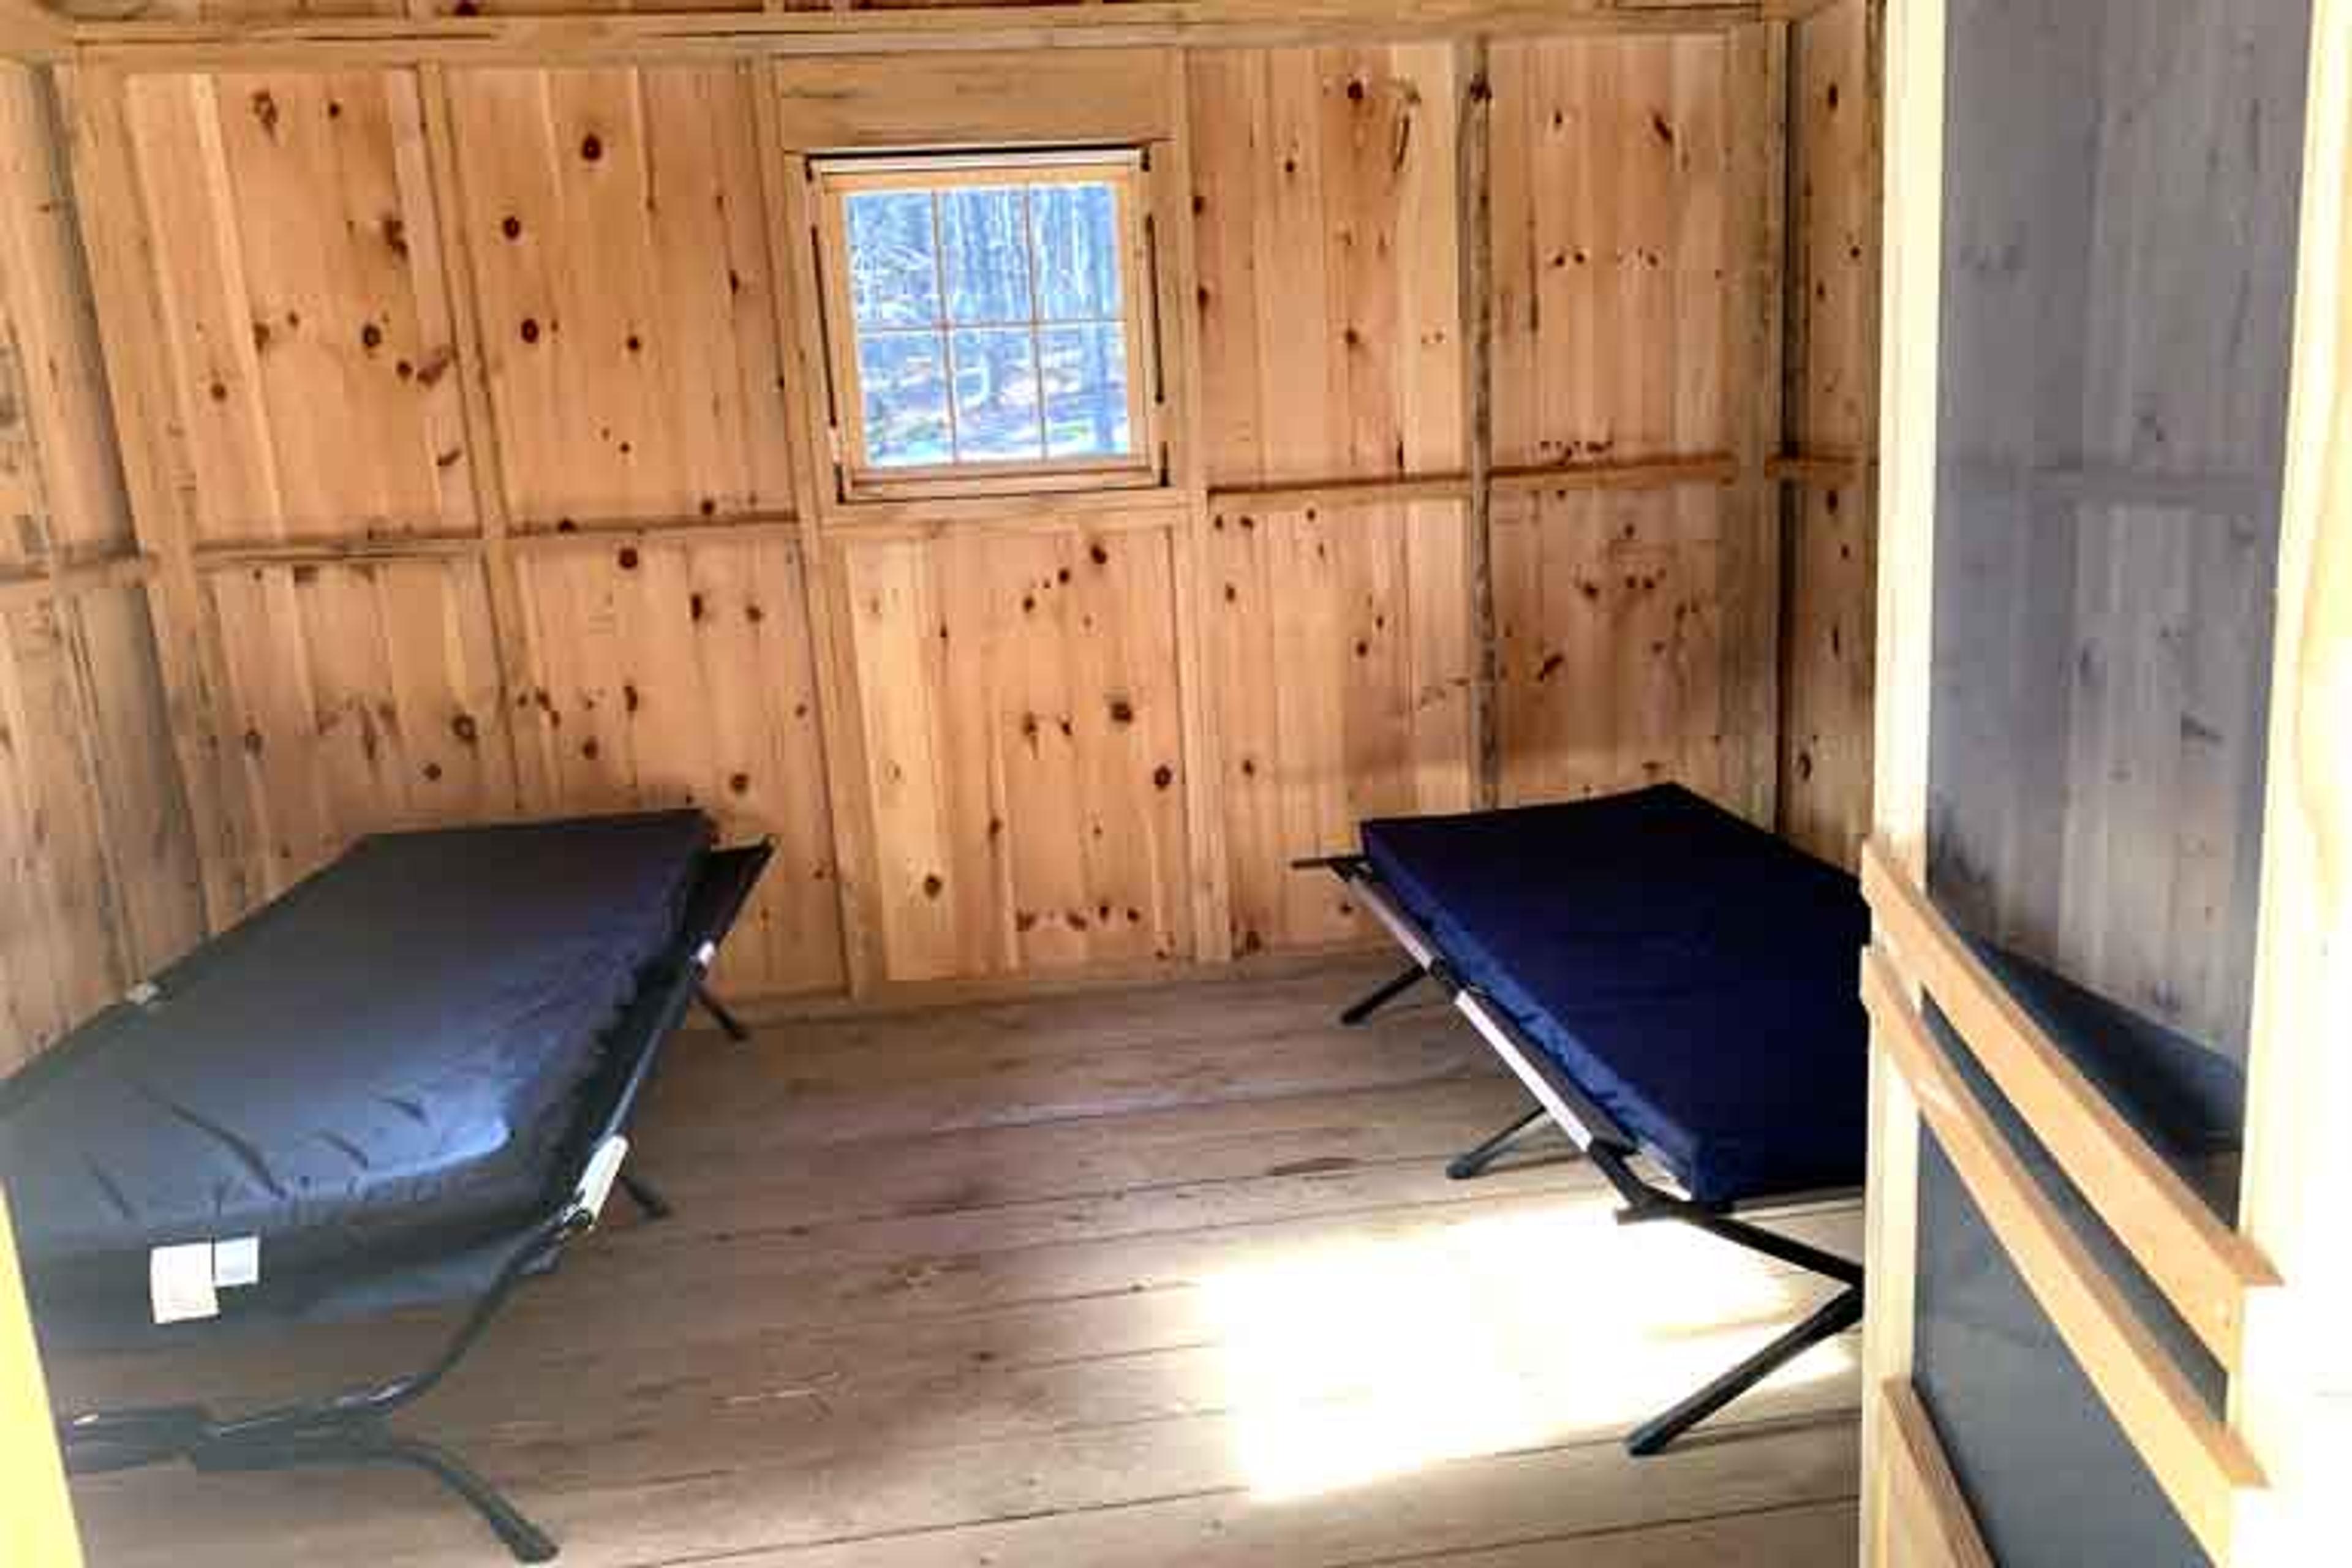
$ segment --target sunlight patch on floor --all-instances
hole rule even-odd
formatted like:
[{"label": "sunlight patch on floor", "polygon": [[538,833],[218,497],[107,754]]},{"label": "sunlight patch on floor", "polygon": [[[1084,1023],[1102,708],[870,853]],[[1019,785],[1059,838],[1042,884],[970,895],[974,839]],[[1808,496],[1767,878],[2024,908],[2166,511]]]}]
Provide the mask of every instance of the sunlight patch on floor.
[{"label": "sunlight patch on floor", "polygon": [[[1444,1460],[1501,1453],[1598,1434],[1612,1436],[1678,1399],[1780,1331],[1796,1310],[1821,1297],[1819,1280],[1780,1273],[1764,1258],[1677,1225],[1618,1226],[1607,1203],[1589,1198],[1506,1216],[1480,1218],[1404,1239],[1325,1244],[1237,1267],[1204,1282],[1205,1307],[1225,1350],[1228,1406],[1234,1411],[1243,1470],[1261,1499],[1296,1498],[1394,1476]],[[1832,1378],[1852,1368],[1851,1348],[1839,1341],[1814,1349],[1765,1384],[1766,1390]]]}]

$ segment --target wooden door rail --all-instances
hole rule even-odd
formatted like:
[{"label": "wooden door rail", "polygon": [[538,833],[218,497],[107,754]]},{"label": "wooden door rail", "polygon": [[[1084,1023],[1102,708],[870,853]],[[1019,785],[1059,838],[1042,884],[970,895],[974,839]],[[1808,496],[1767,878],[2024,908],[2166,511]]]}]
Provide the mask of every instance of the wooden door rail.
[{"label": "wooden door rail", "polygon": [[1890,944],[1895,967],[1931,995],[1975,1058],[2121,1242],[2220,1363],[2233,1374],[2240,1365],[2248,1297],[2278,1283],[2277,1275],[2255,1247],[2221,1219],[2095,1089],[2026,1010],[2017,1003],[1881,845],[1873,840],[1863,850],[1863,883],[1881,939]]},{"label": "wooden door rail", "polygon": [[2022,1163],[1909,999],[1906,984],[1884,949],[1874,947],[1863,958],[1862,993],[1873,1021],[1873,1046],[1906,1082],[1927,1123],[2022,1279],[2188,1528],[2217,1564],[2225,1564],[2240,1494],[2263,1486],[2263,1474],[2239,1436],[2212,1411]]}]

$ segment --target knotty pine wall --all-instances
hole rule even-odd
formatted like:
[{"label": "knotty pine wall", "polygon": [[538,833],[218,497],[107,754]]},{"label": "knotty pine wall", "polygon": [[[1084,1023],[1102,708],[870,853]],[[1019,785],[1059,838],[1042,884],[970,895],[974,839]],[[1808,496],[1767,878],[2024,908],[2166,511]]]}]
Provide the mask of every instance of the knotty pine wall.
[{"label": "knotty pine wall", "polygon": [[1783,834],[1817,855],[1851,864],[1854,846],[1870,828],[1876,600],[1876,447],[1881,184],[1876,12],[1860,0],[1841,0],[1791,28],[1790,53],[1790,199],[1784,379],[1787,521],[1782,638],[1780,823]]},{"label": "knotty pine wall", "polygon": [[[1793,437],[1863,472],[1868,422],[1870,208],[1864,0],[1773,31],[1089,53],[1100,88],[1051,96],[1150,145],[1173,448],[1169,489],[1098,502],[845,508],[820,464],[793,150],[813,117],[914,112],[844,67],[804,93],[793,68],[738,60],[551,68],[461,66],[61,72],[68,136],[123,462],[100,560],[144,548],[110,589],[137,658],[85,681],[144,716],[128,768],[160,824],[139,850],[172,876],[173,914],[14,1030],[27,1042],[374,828],[691,801],[782,850],[720,978],[744,995],[1030,983],[1360,941],[1361,917],[1288,859],[1344,846],[1363,815],[1538,800],[1675,776],[1839,854],[1867,813],[1867,503],[1813,461],[1766,465]],[[893,61],[880,81],[990,69]],[[1835,79],[1853,107],[1803,108]],[[70,866],[46,842],[11,852]]]},{"label": "knotty pine wall", "polygon": [[172,750],[157,651],[140,582],[103,564],[130,550],[133,528],[116,463],[94,329],[47,94],[35,72],[8,65],[0,76],[0,1071],[8,1068],[192,942],[204,930],[194,840]]}]

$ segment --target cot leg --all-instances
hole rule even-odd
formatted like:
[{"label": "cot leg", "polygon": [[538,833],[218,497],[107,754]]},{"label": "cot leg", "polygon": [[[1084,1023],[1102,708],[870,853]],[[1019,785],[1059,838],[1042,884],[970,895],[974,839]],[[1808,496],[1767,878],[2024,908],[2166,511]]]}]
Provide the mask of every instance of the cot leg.
[{"label": "cot leg", "polygon": [[521,1513],[479,1474],[454,1455],[432,1444],[410,1438],[390,1438],[370,1450],[370,1457],[388,1462],[405,1464],[430,1474],[471,1506],[520,1562],[536,1563],[553,1560],[559,1550],[554,1541]]},{"label": "cot leg", "polygon": [[1536,1107],[1473,1149],[1458,1156],[1447,1164],[1446,1173],[1449,1177],[1458,1181],[1473,1179],[1480,1175],[1520,1136],[1545,1119],[1548,1113],[1542,1107]]},{"label": "cot leg", "polygon": [[1339,1020],[1343,1026],[1352,1027],[1361,1026],[1381,1008],[1407,991],[1426,976],[1426,971],[1415,964],[1380,986],[1340,1014]]},{"label": "cot leg", "polygon": [[667,1198],[654,1184],[625,1169],[618,1175],[618,1183],[647,1220],[660,1220],[669,1218],[674,1211]]},{"label": "cot leg", "polygon": [[707,986],[697,986],[696,999],[730,1038],[740,1043],[748,1041],[751,1037],[749,1030],[735,1015],[716,998]]},{"label": "cot leg", "polygon": [[1846,1289],[1782,1335],[1669,1410],[1635,1428],[1625,1440],[1629,1453],[1638,1457],[1654,1455],[1811,1346],[1844,1331],[1862,1321],[1864,1294],[1859,1287]]}]

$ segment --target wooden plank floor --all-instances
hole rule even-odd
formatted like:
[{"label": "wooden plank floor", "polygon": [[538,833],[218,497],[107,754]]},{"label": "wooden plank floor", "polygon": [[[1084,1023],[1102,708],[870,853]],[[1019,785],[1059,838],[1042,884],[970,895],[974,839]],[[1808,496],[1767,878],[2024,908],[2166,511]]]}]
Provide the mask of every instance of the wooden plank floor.
[{"label": "wooden plank floor", "polygon": [[[929,1568],[952,1564],[1328,1568],[1372,1563],[1477,1568],[1835,1565],[1853,1561],[1853,1344],[1824,1345],[1672,1454],[1636,1463],[1621,1451],[1621,1430],[1773,1333],[1822,1295],[1821,1284],[1677,1226],[1615,1227],[1597,1176],[1550,1142],[1475,1184],[1447,1182],[1442,1161],[1517,1111],[1520,1095],[1449,1011],[1423,1004],[1348,1032],[1330,1015],[1381,972],[1352,961],[1281,975],[769,1027],[751,1047],[693,1033],[677,1041],[638,1125],[633,1165],[663,1184],[680,1212],[657,1225],[622,1213],[514,1302],[481,1349],[404,1424],[465,1452],[560,1538],[573,1568],[718,1562],[772,1568]],[[504,1553],[470,1516],[416,1477],[387,1471],[202,1477],[174,1468],[79,1480],[75,1491],[93,1564],[500,1563]],[[313,1331],[212,1363],[148,1356],[60,1360],[50,1369],[58,1402],[299,1394],[419,1358],[439,1319]],[[1851,1208],[1814,1212],[1791,1228],[1852,1248],[1860,1226]]]}]

